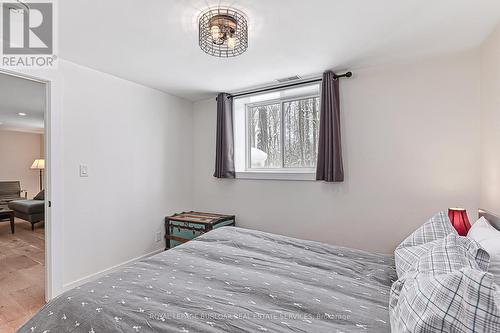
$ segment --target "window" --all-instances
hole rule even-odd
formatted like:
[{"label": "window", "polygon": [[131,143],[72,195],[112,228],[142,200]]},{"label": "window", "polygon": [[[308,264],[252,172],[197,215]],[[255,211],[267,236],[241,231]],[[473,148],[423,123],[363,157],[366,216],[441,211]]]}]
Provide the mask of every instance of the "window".
[{"label": "window", "polygon": [[250,176],[250,178],[305,179],[313,179],[316,167],[319,125],[320,104],[319,97],[319,84],[307,86],[240,98],[234,100],[235,126],[235,161],[237,176]]}]

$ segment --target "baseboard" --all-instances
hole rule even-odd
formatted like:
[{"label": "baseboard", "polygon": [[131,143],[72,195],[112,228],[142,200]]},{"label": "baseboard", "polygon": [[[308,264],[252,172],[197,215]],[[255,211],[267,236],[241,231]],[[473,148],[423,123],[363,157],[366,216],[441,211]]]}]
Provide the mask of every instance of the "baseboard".
[{"label": "baseboard", "polygon": [[141,256],[131,259],[111,267],[89,275],[82,278],[69,283],[63,285],[63,292],[67,291],[88,282],[95,280],[112,272],[118,269],[123,266],[131,263],[162,252],[164,250],[163,248],[151,252]]}]

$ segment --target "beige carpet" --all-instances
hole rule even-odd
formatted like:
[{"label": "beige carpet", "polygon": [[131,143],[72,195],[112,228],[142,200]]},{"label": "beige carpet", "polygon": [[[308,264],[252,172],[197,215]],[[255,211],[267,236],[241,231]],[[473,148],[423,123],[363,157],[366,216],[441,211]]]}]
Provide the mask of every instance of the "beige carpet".
[{"label": "beige carpet", "polygon": [[0,333],[9,333],[13,332],[36,312],[44,303],[44,232],[43,223],[36,224],[34,233],[31,229],[31,224],[16,218],[15,225],[15,235],[11,234],[9,221],[0,222]]}]

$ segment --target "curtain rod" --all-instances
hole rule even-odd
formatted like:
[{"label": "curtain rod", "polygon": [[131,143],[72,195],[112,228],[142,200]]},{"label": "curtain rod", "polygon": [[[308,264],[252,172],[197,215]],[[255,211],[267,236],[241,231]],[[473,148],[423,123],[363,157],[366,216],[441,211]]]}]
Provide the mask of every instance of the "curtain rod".
[{"label": "curtain rod", "polygon": [[[301,85],[318,82],[322,81],[322,78],[317,78],[319,79],[314,79],[310,80],[287,84],[288,85],[282,85],[265,88],[261,89],[253,90],[235,94],[233,95],[229,94],[228,98],[232,98],[237,97],[253,94],[265,92],[280,89],[292,87],[296,86]],[[343,74],[337,75],[335,75],[335,79],[336,79],[344,77],[350,78],[352,75],[352,71],[351,73],[350,71]]]}]

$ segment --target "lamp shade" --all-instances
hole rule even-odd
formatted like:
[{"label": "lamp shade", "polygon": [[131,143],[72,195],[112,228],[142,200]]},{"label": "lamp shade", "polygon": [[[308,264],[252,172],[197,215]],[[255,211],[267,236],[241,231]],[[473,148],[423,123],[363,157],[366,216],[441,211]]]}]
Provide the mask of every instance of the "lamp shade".
[{"label": "lamp shade", "polygon": [[462,208],[449,208],[448,213],[449,219],[453,226],[457,231],[460,236],[466,236],[471,227],[467,214],[466,209]]},{"label": "lamp shade", "polygon": [[35,159],[31,167],[31,169],[44,169],[45,167],[45,163],[44,159]]}]

